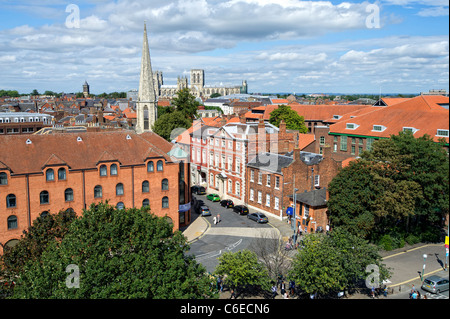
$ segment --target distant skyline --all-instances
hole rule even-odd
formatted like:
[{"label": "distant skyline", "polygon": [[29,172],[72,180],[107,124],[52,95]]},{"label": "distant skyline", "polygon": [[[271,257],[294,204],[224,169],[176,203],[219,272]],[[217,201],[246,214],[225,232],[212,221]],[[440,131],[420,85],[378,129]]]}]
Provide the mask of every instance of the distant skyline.
[{"label": "distant skyline", "polygon": [[67,1],[61,0],[0,0],[0,89],[29,93],[35,88],[41,93],[47,90],[58,92],[81,92],[85,80],[89,83],[91,93],[95,94],[125,91],[138,88],[144,20],[147,24],[153,71],[163,71],[165,84],[175,84],[178,76],[189,76],[190,69],[204,69],[206,85],[239,84],[246,79],[250,92],[323,93],[327,92],[344,93],[418,93],[435,89],[449,90],[449,0],[311,1],[287,0],[174,0],[170,1],[98,0]]}]

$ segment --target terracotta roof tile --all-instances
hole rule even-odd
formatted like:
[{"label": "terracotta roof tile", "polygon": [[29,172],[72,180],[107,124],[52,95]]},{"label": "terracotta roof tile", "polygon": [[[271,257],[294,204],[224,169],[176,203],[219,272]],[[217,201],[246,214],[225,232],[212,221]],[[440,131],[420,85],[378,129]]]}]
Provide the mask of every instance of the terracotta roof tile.
[{"label": "terracotta roof tile", "polygon": [[[438,129],[449,130],[449,110],[438,104],[448,104],[449,100],[448,97],[419,96],[403,102],[397,103],[390,106],[378,108],[373,112],[368,113],[344,120],[342,120],[330,126],[330,133],[347,134],[388,138],[392,135],[396,135],[406,127],[416,128],[414,136],[419,137],[427,134],[432,137],[436,142],[440,139],[436,135]],[[382,132],[372,130],[374,125],[381,125],[385,128]],[[347,129],[347,123],[352,123],[358,126],[354,129]],[[449,142],[448,136],[445,141]]]},{"label": "terracotta roof tile", "polygon": [[[57,164],[60,158],[64,158],[64,162],[72,169],[78,169],[95,168],[100,159],[115,159],[123,165],[133,165],[142,164],[146,157],[163,157],[170,162],[170,158],[167,154],[173,145],[154,133],[144,133],[139,135],[132,131],[112,131],[110,132],[91,132],[72,134],[28,135],[6,135],[0,137],[0,142],[3,148],[11,151],[7,152],[0,152],[0,161],[15,174],[41,172],[44,165],[51,163]],[[29,139],[31,144],[25,143]]]}]

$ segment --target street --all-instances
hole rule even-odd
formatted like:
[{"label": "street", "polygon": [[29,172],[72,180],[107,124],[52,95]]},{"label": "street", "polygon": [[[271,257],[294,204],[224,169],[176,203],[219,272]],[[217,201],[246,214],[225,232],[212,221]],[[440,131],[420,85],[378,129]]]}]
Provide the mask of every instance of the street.
[{"label": "street", "polygon": [[[193,218],[202,218],[209,225],[204,233],[190,243],[191,250],[187,253],[195,256],[197,261],[205,266],[206,270],[213,273],[218,263],[218,258],[224,253],[229,251],[233,252],[251,248],[251,243],[257,238],[264,238],[264,240],[275,240],[280,234],[280,227],[285,228],[282,233],[286,233],[286,224],[269,217],[269,224],[259,224],[234,212],[232,208],[223,208],[219,202],[212,202],[206,199],[206,195],[195,195],[196,198],[203,200],[205,205],[209,206],[212,216],[202,217],[193,211]],[[421,283],[420,275],[423,270],[424,260],[426,254],[424,276],[437,275],[448,279],[448,272],[443,270],[445,259],[445,249],[443,244],[426,244],[422,243],[388,252],[382,252],[383,263],[392,271],[392,276],[386,283],[391,293],[386,297],[380,296],[376,299],[408,299],[413,284],[419,290],[422,296],[426,295],[428,299],[449,299],[449,291],[436,294],[429,293],[420,289]],[[370,298],[366,295],[356,294],[352,299]],[[214,226],[213,220],[219,213],[221,221]]]},{"label": "street", "polygon": [[[240,215],[234,212],[232,208],[226,208],[221,206],[219,202],[214,202],[207,200],[205,195],[193,195],[198,199],[203,200],[205,205],[209,207],[212,215],[204,218],[208,222],[210,226],[203,236],[191,243],[191,247],[189,254],[196,256],[196,260],[205,266],[208,272],[213,272],[218,263],[217,258],[225,252],[230,251],[234,252],[248,248],[254,238],[264,235],[269,238],[272,234],[278,237],[278,230],[273,227],[269,224],[260,224],[248,219],[246,215]],[[219,213],[221,221],[214,226],[213,220]],[[198,213],[192,212],[193,215]]]},{"label": "street", "polygon": [[[386,285],[394,290],[394,294],[390,295],[389,298],[394,299],[408,299],[412,286],[419,290],[422,295],[426,294],[429,299],[449,299],[449,290],[439,294],[432,294],[420,289],[421,283],[421,273],[425,265],[424,279],[432,274],[449,279],[448,271],[444,271],[445,255],[445,249],[443,244],[423,244],[409,249],[401,249],[391,253],[383,257],[383,263],[394,272]],[[424,255],[428,256],[424,259]]]}]

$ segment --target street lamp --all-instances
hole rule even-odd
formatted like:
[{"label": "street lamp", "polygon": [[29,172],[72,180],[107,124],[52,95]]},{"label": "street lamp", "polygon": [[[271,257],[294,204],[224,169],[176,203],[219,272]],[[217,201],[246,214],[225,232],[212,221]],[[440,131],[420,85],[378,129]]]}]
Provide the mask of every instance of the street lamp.
[{"label": "street lamp", "polygon": [[423,254],[424,262],[423,266],[423,270],[421,274],[421,280],[423,283],[423,279],[426,265],[427,254]]}]

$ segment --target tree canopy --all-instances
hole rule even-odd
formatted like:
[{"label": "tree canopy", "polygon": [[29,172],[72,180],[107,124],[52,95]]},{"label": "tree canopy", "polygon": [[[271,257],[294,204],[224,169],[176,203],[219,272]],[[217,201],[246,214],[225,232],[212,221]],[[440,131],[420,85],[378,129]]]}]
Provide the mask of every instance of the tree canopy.
[{"label": "tree canopy", "polygon": [[338,228],[331,231],[328,235],[321,233],[307,235],[303,241],[303,248],[295,255],[290,273],[290,278],[295,280],[296,284],[302,292],[309,294],[316,294],[323,297],[331,296],[332,294],[357,287],[360,281],[365,280],[369,274],[366,271],[368,265],[378,266],[379,284],[390,276],[388,269],[381,262],[381,258],[378,253],[378,248],[359,237],[351,234],[343,229]]},{"label": "tree canopy", "polygon": [[177,96],[172,101],[172,105],[167,107],[157,109],[163,111],[162,115],[159,116],[154,125],[153,131],[170,142],[173,137],[171,132],[180,133],[174,130],[181,128],[182,129],[187,129],[191,127],[194,119],[196,117],[199,104],[199,102],[195,100],[194,96],[190,94],[189,89],[183,89],[177,92]]},{"label": "tree canopy", "polygon": [[271,112],[269,122],[275,126],[279,127],[282,120],[286,123],[286,128],[292,130],[297,130],[301,133],[307,133],[308,129],[305,125],[303,116],[300,116],[298,113],[291,109],[291,107],[287,105],[280,105],[279,107]]},{"label": "tree canopy", "polygon": [[224,283],[235,289],[240,290],[253,286],[257,286],[268,289],[270,280],[267,270],[263,264],[259,262],[256,254],[249,250],[241,250],[243,251],[231,252],[227,252],[219,257],[219,264],[216,268],[215,273],[221,276],[225,276]]},{"label": "tree canopy", "polygon": [[443,220],[448,212],[449,190],[449,159],[441,144],[435,142],[428,136],[416,138],[409,132],[402,132],[388,139],[380,140],[374,143],[371,151],[362,153],[361,159],[353,161],[337,175],[329,185],[329,191],[330,195],[328,203],[330,224],[334,227],[341,226],[353,233],[375,241],[388,234],[403,237],[410,235],[420,236],[423,241],[438,241]]},{"label": "tree canopy", "polygon": [[[205,274],[204,267],[195,262],[194,258],[185,254],[189,247],[184,236],[179,231],[173,232],[172,227],[166,220],[149,213],[148,208],[118,210],[112,206],[104,203],[92,206],[70,224],[67,234],[59,241],[51,241],[38,260],[31,260],[26,263],[16,282],[13,298],[68,298],[99,299],[110,298],[116,299],[125,298],[165,298],[169,299],[202,298],[214,297],[209,278]],[[79,286],[74,288],[70,284],[75,274],[79,274],[78,279]],[[79,270],[71,273],[71,269]]]}]

